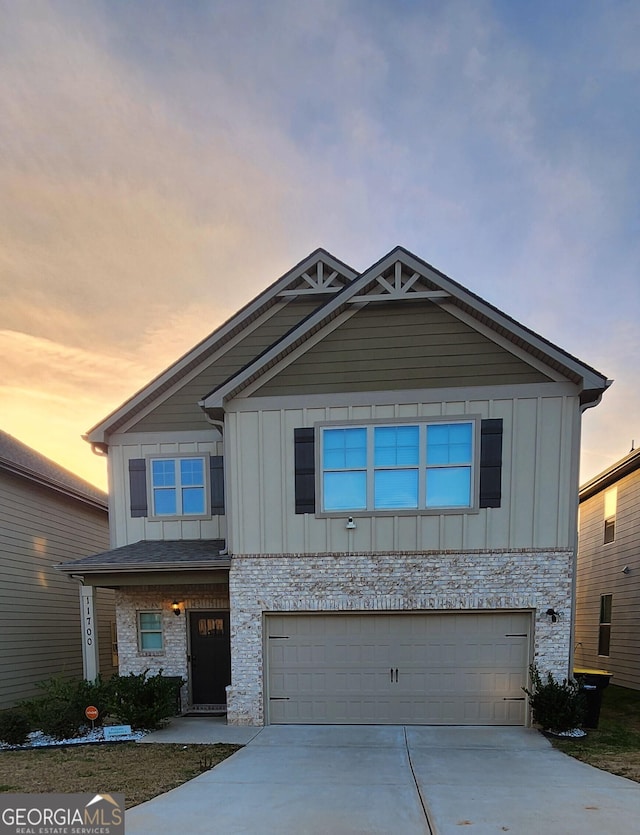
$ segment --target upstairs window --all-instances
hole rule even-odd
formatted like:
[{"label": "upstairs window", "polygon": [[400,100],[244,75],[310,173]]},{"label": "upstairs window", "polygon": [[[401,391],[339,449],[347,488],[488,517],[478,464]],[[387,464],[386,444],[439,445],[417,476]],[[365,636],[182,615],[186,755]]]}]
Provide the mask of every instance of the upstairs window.
[{"label": "upstairs window", "polygon": [[151,459],[150,476],[154,516],[202,516],[206,513],[205,457],[188,457],[186,458],[167,458]]},{"label": "upstairs window", "polygon": [[402,511],[456,508],[472,508],[474,499],[474,421],[370,425],[357,427],[323,427],[321,457],[322,469],[321,484],[324,512],[381,511]]},{"label": "upstairs window", "polygon": [[617,506],[617,487],[613,487],[604,492],[604,535],[603,540],[604,544],[612,543],[615,539],[615,529]]}]

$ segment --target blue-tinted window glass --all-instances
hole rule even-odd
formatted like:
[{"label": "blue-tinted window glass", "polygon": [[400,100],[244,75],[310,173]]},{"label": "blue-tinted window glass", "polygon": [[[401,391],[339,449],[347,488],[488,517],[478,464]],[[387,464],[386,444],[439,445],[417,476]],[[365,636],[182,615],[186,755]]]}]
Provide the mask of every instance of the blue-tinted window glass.
[{"label": "blue-tinted window glass", "polygon": [[156,460],[152,461],[152,480],[153,486],[163,487],[166,486],[170,487],[175,486],[175,461],[172,459]]},{"label": "blue-tinted window glass", "polygon": [[417,465],[419,460],[419,428],[415,426],[398,427],[386,426],[374,428],[374,458],[376,466],[406,466]]},{"label": "blue-tinted window glass", "polygon": [[323,484],[324,507],[325,511],[336,510],[353,510],[366,509],[366,472],[359,471],[353,472],[325,472]]},{"label": "blue-tinted window glass", "polygon": [[401,469],[399,470],[377,470],[374,475],[374,503],[376,509],[393,509],[418,508],[418,469]]},{"label": "blue-tinted window glass", "polygon": [[162,622],[162,617],[160,613],[148,612],[142,612],[139,614],[140,648],[143,650],[163,650]]},{"label": "blue-tinted window glass", "polygon": [[366,429],[362,428],[352,429],[324,429],[323,434],[323,465],[325,469],[346,469],[366,467]]},{"label": "blue-tinted window glass", "polygon": [[154,630],[161,630],[162,626],[162,617],[160,613],[148,612],[142,612],[139,616],[141,629]]},{"label": "blue-tinted window glass", "polygon": [[176,500],[176,489],[162,488],[164,489],[154,489],[154,509],[156,515],[174,515],[177,513]]},{"label": "blue-tinted window glass", "polygon": [[140,636],[140,646],[142,650],[148,650],[150,651],[163,649],[163,642],[162,633],[156,632],[143,632]]},{"label": "blue-tinted window glass", "polygon": [[427,507],[468,507],[471,503],[471,467],[445,467],[441,468],[428,469],[426,476],[426,501]]},{"label": "blue-tinted window glass", "polygon": [[204,464],[203,459],[199,458],[193,459],[180,459],[181,483],[184,486],[202,486],[204,483]]},{"label": "blue-tinted window glass", "polygon": [[464,424],[435,424],[427,426],[427,465],[435,465],[466,463],[470,463],[472,455],[472,423]]},{"label": "blue-tinted window glass", "polygon": [[182,510],[183,514],[196,514],[203,515],[205,511],[205,495],[203,487],[190,487],[182,489],[182,494],[183,506]]}]

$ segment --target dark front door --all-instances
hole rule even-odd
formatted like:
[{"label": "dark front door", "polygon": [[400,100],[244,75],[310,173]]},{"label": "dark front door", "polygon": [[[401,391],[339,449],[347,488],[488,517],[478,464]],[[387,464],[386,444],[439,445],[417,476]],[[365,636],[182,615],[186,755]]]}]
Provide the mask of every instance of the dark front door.
[{"label": "dark front door", "polygon": [[192,702],[195,705],[201,704],[226,706],[226,694],[225,687],[231,683],[230,632],[230,613],[226,611],[198,611],[190,613],[190,647]]}]

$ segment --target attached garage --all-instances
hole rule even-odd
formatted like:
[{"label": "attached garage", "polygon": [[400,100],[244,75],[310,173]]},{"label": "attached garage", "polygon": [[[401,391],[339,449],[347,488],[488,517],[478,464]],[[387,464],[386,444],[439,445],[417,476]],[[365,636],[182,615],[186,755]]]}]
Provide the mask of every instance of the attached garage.
[{"label": "attached garage", "polygon": [[526,703],[522,687],[526,684],[530,647],[531,615],[525,612],[458,613],[282,614],[265,616],[267,710],[269,723],[349,724],[366,723],[405,724],[524,725]]}]

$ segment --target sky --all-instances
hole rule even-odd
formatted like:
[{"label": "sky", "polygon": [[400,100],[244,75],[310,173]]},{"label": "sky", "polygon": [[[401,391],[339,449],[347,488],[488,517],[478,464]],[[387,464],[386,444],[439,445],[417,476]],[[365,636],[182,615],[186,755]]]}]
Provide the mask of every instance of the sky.
[{"label": "sky", "polygon": [[615,381],[598,407],[584,414],[581,481],[591,477],[639,445],[640,265],[640,5],[634,0],[261,0],[58,0],[0,1],[0,428],[99,486],[106,488],[106,466],[80,436],[292,266],[320,245],[360,271],[400,244],[488,301]]}]

